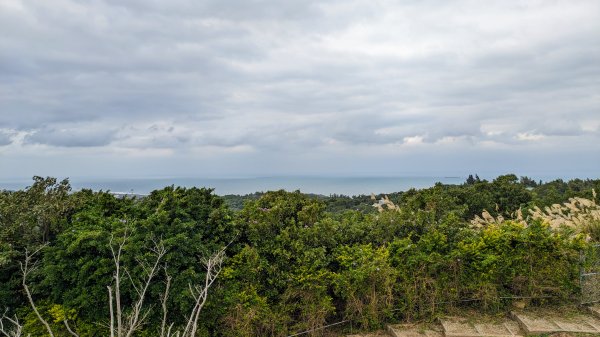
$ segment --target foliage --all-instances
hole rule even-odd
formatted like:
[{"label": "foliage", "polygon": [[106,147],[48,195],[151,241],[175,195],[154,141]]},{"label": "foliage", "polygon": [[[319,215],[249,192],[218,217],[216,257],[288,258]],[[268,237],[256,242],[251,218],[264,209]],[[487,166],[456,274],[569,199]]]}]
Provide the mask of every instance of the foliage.
[{"label": "foliage", "polygon": [[345,317],[353,320],[365,328],[379,328],[387,319],[391,318],[394,301],[393,292],[396,276],[396,270],[389,264],[389,252],[386,246],[375,248],[370,244],[353,246],[343,246],[336,250],[336,260],[339,265],[339,269],[334,278],[334,286],[336,294],[345,301]]},{"label": "foliage", "polygon": [[25,189],[18,191],[0,191],[0,308],[4,306],[14,308],[18,306],[25,301],[20,290],[19,262],[23,259],[25,249],[30,249],[53,239],[64,230],[71,217],[76,206],[76,200],[70,197],[69,193],[71,189],[68,180],[58,181],[54,178],[44,178],[36,176],[33,180],[33,184]]},{"label": "foliage", "polygon": [[[126,232],[130,234],[123,250],[122,266],[133,278],[144,273],[143,263],[153,259],[147,248],[160,241],[167,251],[162,260],[166,265],[148,291],[148,303],[160,303],[170,274],[171,295],[166,302],[170,321],[181,325],[194,302],[187,284],[203,281],[206,273],[199,260],[227,245],[227,259],[203,310],[198,336],[285,336],[301,331],[318,329],[329,322],[351,319],[355,327],[376,328],[391,320],[431,318],[452,308],[467,305],[483,310],[499,310],[516,297],[532,298],[531,305],[552,301],[574,301],[579,292],[578,273],[580,252],[600,239],[595,193],[600,186],[600,180],[536,182],[530,178],[505,175],[488,182],[474,175],[462,185],[437,184],[431,188],[374,196],[315,196],[297,192],[273,191],[243,196],[216,197],[211,189],[167,187],[142,198],[119,198],[109,193],[86,190],[71,192],[68,181],[35,177],[32,186],[20,191],[0,191],[0,307],[20,317],[28,334],[44,337],[45,332],[22,293],[19,266],[24,250],[48,244],[39,257],[39,268],[28,278],[39,310],[59,336],[69,335],[61,323],[67,318],[81,336],[105,336],[109,311],[106,286],[112,285],[114,268],[109,242]],[[138,336],[156,336],[160,330],[161,307],[154,305]],[[125,281],[122,286],[123,306],[128,307],[136,298],[135,289]],[[323,330],[314,330],[311,335],[318,336]]]}]

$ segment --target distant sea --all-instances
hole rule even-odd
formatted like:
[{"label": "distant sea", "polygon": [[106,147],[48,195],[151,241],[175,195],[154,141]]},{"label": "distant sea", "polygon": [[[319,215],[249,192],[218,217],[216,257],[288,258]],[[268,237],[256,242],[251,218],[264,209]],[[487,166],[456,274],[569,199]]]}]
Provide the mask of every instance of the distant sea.
[{"label": "distant sea", "polygon": [[[153,190],[172,185],[187,187],[209,187],[215,189],[215,193],[219,195],[236,194],[247,194],[257,192],[283,189],[289,191],[299,190],[304,193],[311,193],[325,195],[338,194],[351,195],[387,193],[405,191],[414,188],[425,188],[433,186],[438,182],[445,184],[463,184],[467,177],[260,177],[258,178],[222,178],[218,179],[184,178],[122,179],[69,179],[74,190],[85,188],[123,193],[148,194]],[[24,180],[20,181],[0,181],[0,189],[16,190],[31,185],[32,180]]]}]

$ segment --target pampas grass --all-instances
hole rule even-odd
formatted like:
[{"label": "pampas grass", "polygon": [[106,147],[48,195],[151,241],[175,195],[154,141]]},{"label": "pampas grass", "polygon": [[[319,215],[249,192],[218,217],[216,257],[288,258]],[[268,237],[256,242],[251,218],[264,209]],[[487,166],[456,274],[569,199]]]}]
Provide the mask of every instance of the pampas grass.
[{"label": "pampas grass", "polygon": [[[551,228],[555,230],[562,227],[567,227],[572,229],[577,233],[582,233],[587,235],[588,240],[600,242],[600,206],[596,201],[597,195],[595,190],[592,189],[593,199],[589,199],[578,197],[571,198],[566,202],[562,204],[555,204],[541,208],[536,206],[529,210],[529,214],[526,220],[521,209],[514,213],[511,220],[527,226],[527,220],[539,220],[548,224]],[[483,228],[492,224],[500,224],[506,220],[500,215],[494,218],[487,210],[484,210],[481,216],[476,216],[470,221],[474,228]]]}]

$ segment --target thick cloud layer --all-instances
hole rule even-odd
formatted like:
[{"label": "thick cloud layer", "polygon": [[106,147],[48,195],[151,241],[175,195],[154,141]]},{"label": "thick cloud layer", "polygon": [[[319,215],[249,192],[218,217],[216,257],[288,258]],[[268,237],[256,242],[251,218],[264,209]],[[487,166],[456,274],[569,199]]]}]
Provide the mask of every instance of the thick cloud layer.
[{"label": "thick cloud layer", "polygon": [[[305,1],[240,0],[221,1],[63,0],[49,1],[3,0],[0,7],[0,176],[9,177],[33,173],[64,175],[178,175],[363,174],[400,174],[412,172],[539,171],[559,173],[566,170],[596,177],[600,170],[600,2],[592,0],[482,2],[478,1]],[[560,157],[573,159],[570,165],[555,162]],[[492,160],[502,155],[506,160]]]}]

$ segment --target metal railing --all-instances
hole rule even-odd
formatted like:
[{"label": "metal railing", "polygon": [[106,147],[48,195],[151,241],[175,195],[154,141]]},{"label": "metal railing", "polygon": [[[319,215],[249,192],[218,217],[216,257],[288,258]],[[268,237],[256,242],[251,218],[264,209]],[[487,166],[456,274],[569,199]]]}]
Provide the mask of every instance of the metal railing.
[{"label": "metal railing", "polygon": [[588,304],[600,302],[600,244],[590,246],[588,250],[581,253],[581,269],[580,276],[581,298],[581,304]]}]

